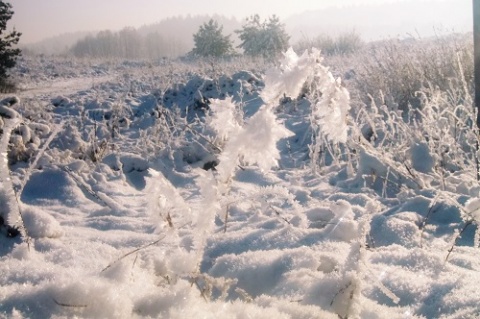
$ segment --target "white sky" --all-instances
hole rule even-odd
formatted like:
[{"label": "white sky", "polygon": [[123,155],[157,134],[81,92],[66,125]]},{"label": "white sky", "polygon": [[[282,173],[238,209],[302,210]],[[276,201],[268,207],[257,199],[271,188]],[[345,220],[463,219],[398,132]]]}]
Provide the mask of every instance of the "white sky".
[{"label": "white sky", "polygon": [[[69,32],[102,30],[106,29],[117,30],[127,26],[138,27],[145,24],[152,24],[170,16],[206,14],[221,14],[229,17],[234,16],[241,19],[256,13],[264,17],[276,14],[283,19],[297,13],[334,6],[346,6],[368,4],[390,3],[409,0],[6,0],[12,4],[15,12],[14,16],[9,23],[9,28],[15,27],[19,31],[23,33],[22,42],[27,43],[34,42],[49,37]],[[413,8],[415,3],[423,0],[411,1]],[[459,3],[472,0],[455,0]],[[439,2],[445,0],[433,0]]]}]

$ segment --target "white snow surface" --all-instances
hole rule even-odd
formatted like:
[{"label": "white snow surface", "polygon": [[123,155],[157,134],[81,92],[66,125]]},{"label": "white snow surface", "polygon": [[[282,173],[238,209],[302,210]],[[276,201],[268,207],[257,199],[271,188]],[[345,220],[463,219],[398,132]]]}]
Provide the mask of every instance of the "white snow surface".
[{"label": "white snow surface", "polygon": [[[201,95],[214,94],[211,111],[219,110],[210,127],[200,120],[204,110],[194,110],[193,97],[184,95],[190,82],[214,80],[187,72],[171,77],[179,82],[168,87],[168,103],[161,77],[168,77],[161,68],[134,66],[100,75],[95,84],[80,71],[74,80],[59,79],[47,88],[19,92],[20,102],[12,107],[20,116],[6,120],[0,146],[0,213],[12,225],[23,229],[21,237],[9,238],[0,233],[0,318],[391,318],[480,318],[480,263],[476,223],[480,219],[478,186],[451,182],[448,200],[441,201],[434,191],[408,180],[401,191],[389,189],[385,179],[398,179],[402,168],[390,169],[389,162],[365,146],[359,153],[358,172],[349,172],[347,164],[335,163],[316,171],[310,170],[308,140],[304,138],[312,116],[306,101],[299,101],[295,112],[273,111],[282,87],[297,96],[312,58],[289,51],[283,64],[286,79],[278,69],[267,73],[284,80],[274,82],[263,95],[269,107],[261,106],[262,75],[242,70],[222,75],[221,82],[233,84]],[[47,147],[39,146],[29,161],[8,162],[6,134],[27,117],[32,129],[30,140],[48,141],[49,133],[62,128]],[[427,162],[416,165],[420,174],[433,170],[429,153]],[[218,170],[204,171],[201,166],[212,159],[219,160]],[[419,143],[411,149],[413,159],[429,151]],[[244,105],[245,122],[239,121],[233,103]],[[347,132],[338,126],[325,134],[340,134],[343,142]],[[249,97],[229,92],[232,88],[249,90]],[[460,237],[456,236],[466,221],[474,220]],[[124,118],[129,120],[129,126],[116,125]],[[167,103],[177,104],[177,108],[162,107]],[[11,214],[18,206],[21,216]]]}]

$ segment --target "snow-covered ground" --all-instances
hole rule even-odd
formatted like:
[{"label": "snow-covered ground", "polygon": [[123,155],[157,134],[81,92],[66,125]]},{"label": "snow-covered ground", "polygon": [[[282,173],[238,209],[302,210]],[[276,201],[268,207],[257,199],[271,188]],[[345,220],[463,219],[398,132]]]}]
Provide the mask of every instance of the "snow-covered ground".
[{"label": "snow-covered ground", "polygon": [[[44,85],[30,74],[16,100],[4,95],[0,109],[2,134],[0,141],[0,215],[3,219],[0,238],[0,318],[403,318],[480,318],[478,209],[480,188],[475,179],[474,166],[454,169],[455,159],[441,158],[419,133],[407,144],[400,118],[379,119],[372,115],[369,123],[359,123],[360,113],[351,109],[348,92],[320,63],[316,52],[298,57],[290,51],[278,69],[213,71],[208,75],[190,71],[188,67],[131,65],[126,68],[106,68],[100,73],[69,65],[68,72],[59,72]],[[388,145],[387,139],[397,137],[397,150],[402,150],[403,162]],[[450,128],[440,119],[436,125],[443,137]],[[16,226],[22,235],[8,236]],[[461,121],[461,109],[456,109],[456,120]],[[438,173],[440,164],[450,168]],[[460,137],[467,142],[472,137],[465,134]],[[459,150],[451,145],[450,156]]]}]

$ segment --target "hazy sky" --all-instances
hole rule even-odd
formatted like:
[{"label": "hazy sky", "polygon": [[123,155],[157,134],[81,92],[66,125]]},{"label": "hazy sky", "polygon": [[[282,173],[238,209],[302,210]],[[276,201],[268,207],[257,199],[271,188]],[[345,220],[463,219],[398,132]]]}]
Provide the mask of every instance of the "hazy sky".
[{"label": "hazy sky", "polygon": [[[89,31],[109,29],[117,30],[127,26],[138,27],[145,24],[151,24],[170,16],[205,14],[222,14],[228,17],[234,16],[241,19],[256,13],[264,17],[276,14],[284,19],[291,15],[302,12],[334,6],[347,6],[369,4],[389,3],[409,0],[6,0],[12,4],[15,12],[14,16],[9,23],[9,28],[15,27],[19,31],[23,33],[22,42],[28,43],[61,34],[78,31]],[[455,0],[461,3],[472,0]],[[411,1],[413,8],[415,3],[422,0]],[[440,2],[445,0],[433,0]]]}]

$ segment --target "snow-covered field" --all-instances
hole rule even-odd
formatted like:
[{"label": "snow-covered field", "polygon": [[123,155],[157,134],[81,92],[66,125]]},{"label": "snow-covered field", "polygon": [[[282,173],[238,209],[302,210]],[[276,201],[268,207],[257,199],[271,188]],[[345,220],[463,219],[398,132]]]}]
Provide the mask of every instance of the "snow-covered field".
[{"label": "snow-covered field", "polygon": [[50,62],[57,71],[50,72],[29,61],[21,62],[22,90],[14,97],[4,94],[0,108],[0,214],[2,221],[0,239],[0,318],[412,318],[480,318],[480,265],[477,223],[480,219],[480,188],[475,175],[475,133],[471,126],[470,99],[454,105],[446,98],[448,92],[429,91],[418,114],[411,117],[378,104],[358,109],[359,102],[340,80],[335,80],[316,52],[299,56],[289,51],[279,67],[253,69],[243,65],[196,67],[182,63],[97,65]]}]

